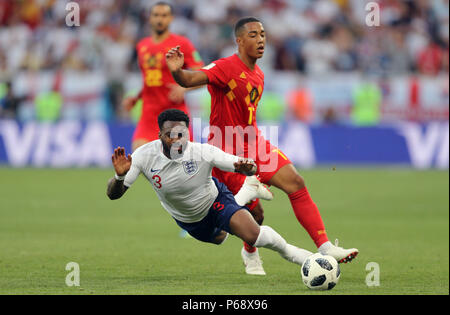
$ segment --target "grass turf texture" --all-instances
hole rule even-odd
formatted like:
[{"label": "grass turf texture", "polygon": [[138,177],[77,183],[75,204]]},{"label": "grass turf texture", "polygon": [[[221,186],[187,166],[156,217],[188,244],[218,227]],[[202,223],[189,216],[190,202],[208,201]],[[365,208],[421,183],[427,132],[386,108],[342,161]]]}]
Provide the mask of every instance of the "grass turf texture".
[{"label": "grass turf texture", "polygon": [[[179,228],[161,206],[149,184],[141,177],[120,201],[111,201],[105,196],[106,182],[113,174],[112,170],[80,169],[66,170],[0,169],[2,179],[0,221],[0,294],[275,294],[449,294],[449,171],[421,171],[382,169],[339,169],[335,171],[324,169],[302,171],[312,196],[321,211],[331,241],[338,237],[342,247],[358,247],[361,253],[353,263],[341,265],[342,275],[339,283],[332,291],[320,292],[309,291],[301,282],[300,267],[285,261],[277,254],[265,249],[260,250],[267,276],[263,277],[245,275],[240,255],[241,241],[231,236],[224,245],[218,246],[179,237]],[[272,226],[290,243],[315,251],[313,243],[295,218],[286,195],[279,190],[273,189],[275,200],[264,203],[266,224]],[[67,287],[65,265],[70,262],[78,262],[81,270],[81,287]],[[369,287],[365,284],[366,266],[371,261],[380,265],[380,287]]]}]

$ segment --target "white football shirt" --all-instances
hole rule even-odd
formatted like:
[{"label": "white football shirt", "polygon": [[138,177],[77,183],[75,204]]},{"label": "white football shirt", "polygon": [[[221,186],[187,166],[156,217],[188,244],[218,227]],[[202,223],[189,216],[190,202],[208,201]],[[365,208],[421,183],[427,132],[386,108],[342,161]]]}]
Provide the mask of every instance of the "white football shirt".
[{"label": "white football shirt", "polygon": [[182,156],[177,159],[169,159],[164,155],[161,140],[156,140],[139,147],[132,155],[132,165],[125,178],[124,185],[130,187],[138,177],[142,173],[152,185],[165,210],[176,219],[182,222],[189,223],[198,222],[204,218],[218,195],[218,190],[212,179],[211,171],[213,166],[228,172],[235,172],[234,163],[240,159],[236,156],[228,154],[216,147],[208,144],[189,142]]}]

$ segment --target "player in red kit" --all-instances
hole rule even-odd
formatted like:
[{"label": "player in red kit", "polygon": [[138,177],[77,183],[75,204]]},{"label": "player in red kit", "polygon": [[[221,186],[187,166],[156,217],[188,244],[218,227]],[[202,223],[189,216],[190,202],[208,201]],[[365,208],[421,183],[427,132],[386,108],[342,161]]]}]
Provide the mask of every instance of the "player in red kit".
[{"label": "player in red kit", "polygon": [[159,128],[157,124],[157,118],[160,113],[168,109],[173,108],[189,113],[189,111],[184,100],[184,93],[186,89],[179,86],[174,80],[166,64],[165,55],[173,46],[180,46],[185,52],[184,68],[194,69],[198,69],[202,67],[203,63],[198,53],[188,39],[182,36],[174,34],[169,31],[169,27],[174,18],[171,5],[165,2],[159,2],[152,6],[150,16],[150,22],[152,29],[151,37],[144,38],[136,45],[139,65],[142,73],[143,83],[143,87],[141,91],[137,96],[126,98],[123,103],[126,109],[130,110],[141,97],[143,101],[142,114],[134,133],[132,141],[132,147],[133,151],[145,143],[158,139]]},{"label": "player in red kit", "polygon": [[[332,244],[328,239],[320,213],[316,205],[311,198],[304,181],[290,161],[279,149],[263,138],[255,120],[256,109],[264,89],[264,74],[255,62],[263,56],[266,42],[264,27],[257,18],[245,18],[238,21],[235,28],[236,42],[238,46],[238,53],[232,56],[218,60],[198,71],[190,71],[182,69],[184,55],[180,47],[172,48],[166,56],[168,66],[176,82],[186,88],[207,84],[212,98],[210,124],[210,143],[221,147],[224,151],[238,155],[254,158],[258,168],[258,174],[262,182],[276,187],[285,192],[288,196],[297,219],[306,230],[318,248],[320,253],[330,255],[340,262],[350,262],[358,253],[358,249],[344,249]],[[265,274],[257,250],[246,244],[241,252],[246,268],[246,272],[250,274]],[[244,182],[244,177],[232,177],[227,173],[215,170],[213,175],[228,186],[229,190],[235,193]],[[250,206],[252,213],[259,224],[263,223],[263,211],[259,202]]]}]

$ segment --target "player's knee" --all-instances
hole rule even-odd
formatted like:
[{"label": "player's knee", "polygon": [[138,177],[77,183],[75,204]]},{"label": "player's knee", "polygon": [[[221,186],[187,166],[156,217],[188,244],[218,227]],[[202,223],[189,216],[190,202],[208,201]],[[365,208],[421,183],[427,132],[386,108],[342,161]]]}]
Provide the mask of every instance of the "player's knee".
[{"label": "player's knee", "polygon": [[303,177],[297,173],[293,176],[291,181],[295,191],[297,191],[306,187],[305,182]]},{"label": "player's knee", "polygon": [[291,164],[290,166],[283,168],[279,176],[276,176],[276,180],[269,183],[279,188],[285,192],[285,193],[290,194],[298,191],[306,187],[305,182],[303,178]]}]

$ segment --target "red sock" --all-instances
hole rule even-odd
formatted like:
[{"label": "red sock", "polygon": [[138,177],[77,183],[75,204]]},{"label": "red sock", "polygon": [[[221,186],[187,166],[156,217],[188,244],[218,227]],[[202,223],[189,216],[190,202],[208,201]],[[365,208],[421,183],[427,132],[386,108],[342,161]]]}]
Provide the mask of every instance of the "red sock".
[{"label": "red sock", "polygon": [[244,242],[242,243],[244,243],[244,247],[245,249],[248,253],[252,253],[256,251],[257,248],[250,245]]},{"label": "red sock", "polygon": [[288,195],[294,212],[297,219],[310,235],[317,247],[328,241],[325,229],[321,216],[317,207],[311,198],[308,191],[306,187],[298,191]]}]

